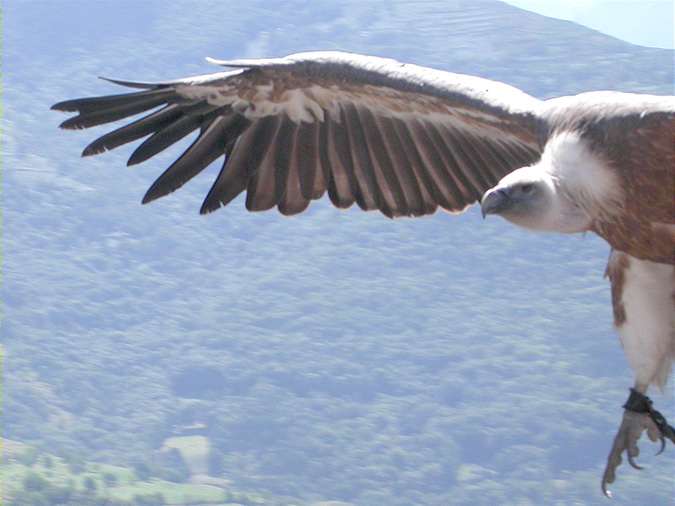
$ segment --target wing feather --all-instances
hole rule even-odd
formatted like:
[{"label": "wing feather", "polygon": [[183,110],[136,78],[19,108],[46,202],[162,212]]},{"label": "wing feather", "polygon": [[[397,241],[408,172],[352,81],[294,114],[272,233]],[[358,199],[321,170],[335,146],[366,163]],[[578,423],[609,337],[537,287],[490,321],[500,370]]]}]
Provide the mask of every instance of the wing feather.
[{"label": "wing feather", "polygon": [[289,155],[284,188],[284,192],[278,207],[281,213],[288,216],[300,213],[306,209],[309,204],[310,198],[304,196],[301,187],[300,160],[302,155],[301,151],[301,147],[303,128],[302,123],[294,129],[294,137],[292,142],[288,147]]},{"label": "wing feather", "polygon": [[319,133],[319,126],[315,123],[308,123],[304,122],[299,125],[299,129],[296,147],[296,153],[300,186],[303,197],[308,200],[317,199],[321,197],[325,191],[325,186],[323,182],[323,170],[321,166],[321,161],[318,153]]},{"label": "wing feather", "polygon": [[234,141],[230,141],[226,146],[226,156],[225,161],[218,175],[204,201],[200,210],[202,214],[214,211],[220,207],[226,205],[239,195],[246,187],[249,177],[247,170],[248,155],[254,146],[255,140],[259,131],[264,129],[264,124],[255,121],[248,129],[244,129],[239,137]]},{"label": "wing feather", "polygon": [[480,188],[490,186],[481,182],[478,175],[474,173],[470,170],[471,162],[464,154],[463,150],[470,142],[470,137],[462,144],[457,144],[450,148],[446,144],[447,141],[434,123],[428,123],[427,128],[433,138],[439,152],[444,163],[448,180],[454,180],[458,181],[458,185],[463,189],[462,193],[464,198],[467,203],[480,199],[483,192]]},{"label": "wing feather", "polygon": [[[262,211],[271,209],[278,204],[278,199],[276,191],[276,178],[275,173],[277,169],[276,158],[276,148],[274,144],[270,144],[262,157],[260,162],[248,179],[247,185],[245,206],[250,211]],[[280,117],[270,117],[268,135],[274,139],[274,143],[278,142],[277,136],[283,122]],[[256,150],[256,144],[252,147]]]},{"label": "wing feather", "polygon": [[164,171],[147,192],[142,202],[150,202],[179,188],[222,155],[226,157],[200,211],[211,212],[246,190],[246,208],[253,211],[277,208],[284,214],[297,214],[326,192],[334,206],[347,209],[355,202],[364,210],[377,209],[389,217],[431,215],[439,206],[451,212],[461,212],[510,171],[533,161],[540,153],[539,141],[546,122],[541,118],[539,101],[505,84],[408,65],[389,60],[342,53],[309,53],[276,59],[220,62],[237,66],[237,70],[158,83],[111,82],[143,90],[125,94],[70,100],[55,104],[54,109],[78,113],[63,123],[62,128],[85,128],[124,119],[149,110],[147,114],[98,138],[84,149],[83,156],[97,154],[145,138],[129,157],[128,165],[144,162],[194,131],[200,134],[181,156]]},{"label": "wing feather", "polygon": [[280,204],[285,197],[288,178],[289,167],[295,143],[297,131],[297,124],[285,118],[284,123],[278,134],[276,142],[275,169],[275,181],[276,201]]},{"label": "wing feather", "polygon": [[383,118],[373,117],[378,124],[378,130],[381,134],[383,143],[385,149],[384,154],[386,158],[385,163],[391,167],[398,180],[401,189],[402,195],[407,207],[407,215],[416,216],[421,216],[428,213],[428,209],[419,184],[407,155],[401,147],[401,142],[396,131],[393,120],[389,118]]},{"label": "wing feather", "polygon": [[224,154],[226,140],[223,134],[226,128],[226,121],[231,118],[219,116],[206,122],[202,127],[201,133],[186,151],[154,182],[146,193],[142,201],[144,204],[166,195],[176,190],[197,174],[204,168]]},{"label": "wing feather", "polygon": [[321,130],[323,122],[313,128],[311,132],[312,140],[310,142],[312,146],[311,151],[307,148],[306,156],[303,162],[303,172],[312,171],[313,183],[311,190],[310,198],[314,200],[321,198],[326,193],[327,189],[328,173],[327,169],[323,164],[323,156],[321,153]]},{"label": "wing feather", "polygon": [[360,121],[363,126],[364,144],[368,147],[376,178],[377,184],[382,196],[391,212],[392,216],[404,216],[410,213],[401,183],[394,162],[389,155],[384,135],[372,112],[366,108],[359,108]]},{"label": "wing feather", "polygon": [[82,152],[82,156],[88,156],[98,154],[149,135],[169,125],[183,115],[180,107],[176,104],[171,104],[140,119],[106,134],[100,137],[88,145]]},{"label": "wing feather", "polygon": [[438,206],[439,201],[437,197],[439,191],[424,164],[424,162],[412,138],[407,126],[404,122],[392,120],[396,135],[396,140],[391,144],[401,149],[397,158],[405,159],[413,172],[419,188],[421,197],[424,203],[424,214],[431,214],[435,212]]},{"label": "wing feather", "polygon": [[[345,129],[350,146],[350,152],[355,179],[358,190],[355,196],[358,206],[367,211],[380,208],[381,204],[381,198],[378,193],[375,183],[374,171],[367,148],[364,143],[364,135],[362,126],[355,107],[352,103],[348,102],[341,107],[342,113],[342,122]],[[385,215],[389,210],[385,210]]]},{"label": "wing feather", "polygon": [[444,139],[446,143],[447,156],[455,160],[458,169],[455,173],[462,176],[467,185],[473,189],[473,194],[478,200],[484,191],[483,188],[492,186],[497,182],[483,172],[489,173],[487,167],[494,161],[486,161],[486,158],[480,153],[487,149],[487,145],[481,147],[484,148],[479,150],[473,149],[477,139],[470,134],[466,134],[463,142],[457,142],[457,132],[446,129],[447,134]]},{"label": "wing feather", "polygon": [[199,108],[194,109],[187,114],[182,115],[180,118],[158,130],[142,143],[138,147],[131,155],[127,163],[128,166],[142,163],[180,140],[201,126],[203,122],[204,115],[217,109],[216,107],[205,104],[201,104]]},{"label": "wing feather", "polygon": [[416,138],[416,144],[422,148],[420,152],[425,160],[425,165],[434,181],[434,185],[438,191],[437,197],[439,203],[444,209],[452,211],[466,208],[466,203],[471,197],[468,190],[451,177],[448,177],[442,155],[431,133],[428,129],[426,124],[419,123],[414,131]]},{"label": "wing feather", "polygon": [[[162,103],[171,97],[175,97],[175,93],[172,90],[164,88],[159,88],[151,90],[139,92],[110,95],[98,97],[83,98],[63,101],[53,105],[50,109],[68,112],[78,112],[80,118],[89,114],[100,114],[105,111],[115,110],[119,113],[128,112],[143,105],[145,111],[146,110]],[[132,112],[127,115],[135,113]]]},{"label": "wing feather", "polygon": [[338,208],[348,208],[356,202],[358,191],[358,186],[351,160],[349,139],[343,123],[334,119],[327,112],[322,127],[324,144],[322,163],[326,167],[328,176],[328,191],[331,202]]}]

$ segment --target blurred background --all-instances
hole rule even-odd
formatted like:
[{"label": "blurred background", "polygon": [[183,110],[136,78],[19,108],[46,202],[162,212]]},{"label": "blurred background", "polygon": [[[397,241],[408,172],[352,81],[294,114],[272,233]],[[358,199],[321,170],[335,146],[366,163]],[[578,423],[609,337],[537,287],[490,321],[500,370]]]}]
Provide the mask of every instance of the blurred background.
[{"label": "blurred background", "polygon": [[[346,506],[606,504],[600,492],[600,478],[632,378],[613,328],[608,286],[602,275],[610,248],[594,235],[560,236],[526,233],[496,218],[482,222],[479,212],[392,221],[378,214],[335,210],[323,199],[299,217],[245,213],[242,199],[205,218],[197,212],[218,168],[215,164],[176,194],[142,208],[139,203],[148,186],[192,139],[138,167],[125,168],[131,145],[94,158],[79,159],[82,148],[107,128],[75,133],[56,129],[65,116],[48,110],[53,103],[69,98],[124,92],[95,76],[156,81],[215,71],[203,58],[279,56],[314,49],[355,51],[504,81],[542,98],[598,89],[673,94],[673,7],[671,2],[557,2],[469,0],[268,2],[34,1],[3,2],[3,124],[2,435],[3,439],[2,492],[8,504],[209,504]],[[653,459],[657,446],[644,442],[641,458],[645,471],[620,466],[614,504],[672,505],[675,448]],[[664,414],[674,416],[671,390],[652,396]],[[521,9],[517,5],[589,24],[614,35]]]}]

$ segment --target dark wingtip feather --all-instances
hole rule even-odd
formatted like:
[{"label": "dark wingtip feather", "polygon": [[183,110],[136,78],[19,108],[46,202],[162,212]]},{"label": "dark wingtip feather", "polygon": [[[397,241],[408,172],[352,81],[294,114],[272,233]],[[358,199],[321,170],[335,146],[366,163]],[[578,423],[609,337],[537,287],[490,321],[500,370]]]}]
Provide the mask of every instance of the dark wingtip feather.
[{"label": "dark wingtip feather", "polygon": [[82,157],[92,156],[106,152],[110,150],[108,146],[104,143],[102,139],[97,139],[85,147],[81,154]]},{"label": "dark wingtip feather", "polygon": [[84,157],[96,155],[102,153],[106,151],[102,146],[95,146],[89,145],[82,151],[81,156]]},{"label": "dark wingtip feather", "polygon": [[160,83],[149,83],[129,81],[114,79],[101,76],[98,76],[98,78],[106,81],[111,83],[127,87],[142,89],[152,89],[167,86]]},{"label": "dark wingtip feather", "polygon": [[65,100],[67,101],[62,101],[55,104],[50,107],[50,110],[53,110],[65,112],[77,112],[77,108],[73,105],[74,100]]},{"label": "dark wingtip feather", "polygon": [[199,214],[202,215],[210,214],[216,210],[221,206],[218,205],[214,205],[210,203],[208,205],[205,201],[200,208]]},{"label": "dark wingtip feather", "polygon": [[[164,176],[172,169],[169,169],[152,184],[145,194],[142,200],[142,204],[146,204],[165,196],[175,191],[183,185],[187,180],[178,180],[166,179]],[[173,164],[172,168],[177,165]]]},{"label": "dark wingtip feather", "polygon": [[382,208],[378,210],[386,217],[393,220],[395,217],[395,213],[390,209],[386,206],[382,206]]},{"label": "dark wingtip feather", "polygon": [[59,128],[69,130],[80,130],[85,128],[81,123],[81,116],[76,116],[63,121],[59,126]]},{"label": "dark wingtip feather", "polygon": [[144,154],[139,152],[137,148],[127,161],[126,165],[128,167],[139,164],[145,161],[150,157],[148,156],[144,156]]},{"label": "dark wingtip feather", "polygon": [[222,205],[221,201],[213,195],[209,194],[205,199],[201,206],[199,211],[200,215],[204,215],[209,214],[219,209]]},{"label": "dark wingtip feather", "polygon": [[145,205],[163,196],[163,194],[159,194],[159,193],[156,188],[152,187],[151,187],[145,194],[142,199],[141,204]]},{"label": "dark wingtip feather", "polygon": [[143,162],[183,138],[196,129],[200,127],[203,116],[206,112],[211,112],[217,108],[216,106],[211,106],[207,104],[203,111],[198,112],[197,109],[193,109],[190,114],[184,116],[158,131],[139,145],[131,155],[127,162],[127,166],[131,166]]}]

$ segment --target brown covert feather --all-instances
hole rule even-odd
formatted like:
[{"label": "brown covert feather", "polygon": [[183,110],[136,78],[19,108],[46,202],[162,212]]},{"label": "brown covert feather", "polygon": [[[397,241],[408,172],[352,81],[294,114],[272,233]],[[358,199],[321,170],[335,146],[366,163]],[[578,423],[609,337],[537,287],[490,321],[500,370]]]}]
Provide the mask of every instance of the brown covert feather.
[{"label": "brown covert feather", "polygon": [[614,143],[615,148],[605,154],[621,179],[624,196],[620,213],[611,220],[597,221],[593,224],[593,230],[609,242],[613,248],[627,253],[640,259],[663,263],[675,264],[675,117],[654,115],[637,128],[630,130],[624,129],[630,125],[617,124],[613,127],[624,131],[607,130],[605,136],[621,135],[621,142]]}]

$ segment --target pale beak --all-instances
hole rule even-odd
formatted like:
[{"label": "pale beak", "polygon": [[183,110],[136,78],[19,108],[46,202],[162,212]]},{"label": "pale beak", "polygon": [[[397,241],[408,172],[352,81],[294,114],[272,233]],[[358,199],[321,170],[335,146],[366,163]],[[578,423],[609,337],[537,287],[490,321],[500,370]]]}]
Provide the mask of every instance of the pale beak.
[{"label": "pale beak", "polygon": [[481,212],[484,219],[489,214],[498,214],[509,206],[511,199],[507,189],[492,189],[485,193],[481,201]]}]

